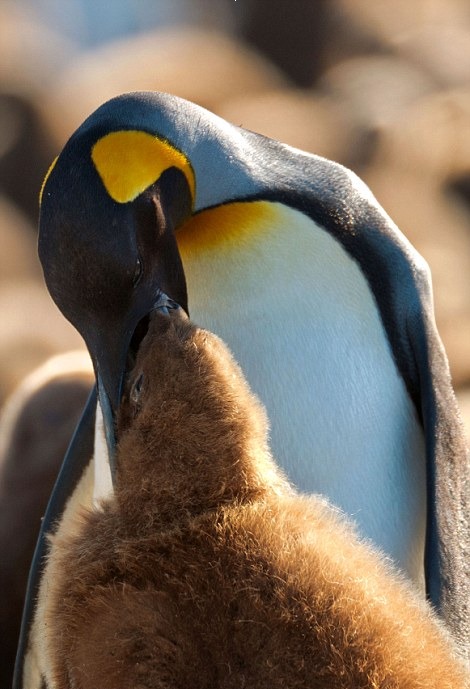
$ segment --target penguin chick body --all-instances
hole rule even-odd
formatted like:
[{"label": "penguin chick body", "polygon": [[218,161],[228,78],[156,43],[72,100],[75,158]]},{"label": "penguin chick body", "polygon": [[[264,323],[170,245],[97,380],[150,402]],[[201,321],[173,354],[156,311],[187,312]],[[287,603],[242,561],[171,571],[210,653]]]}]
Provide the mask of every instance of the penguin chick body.
[{"label": "penguin chick body", "polygon": [[133,687],[255,688],[332,687],[461,688],[469,681],[450,641],[429,609],[379,554],[358,539],[350,525],[321,497],[297,495],[277,468],[268,448],[266,415],[221,339],[196,327],[177,311],[169,316],[155,312],[128,381],[119,415],[115,494],[94,511],[74,512],[66,529],[62,523],[53,536],[46,571],[47,591],[43,591],[43,678],[48,689],[115,689]]}]

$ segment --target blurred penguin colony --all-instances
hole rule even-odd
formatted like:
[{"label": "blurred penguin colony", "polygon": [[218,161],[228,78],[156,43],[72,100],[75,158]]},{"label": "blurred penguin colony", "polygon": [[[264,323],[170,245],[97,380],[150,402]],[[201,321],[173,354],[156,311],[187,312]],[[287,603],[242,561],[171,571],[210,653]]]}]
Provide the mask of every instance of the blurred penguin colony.
[{"label": "blurred penguin colony", "polygon": [[411,3],[398,0],[307,0],[259,2],[255,0],[120,0],[114,3],[70,0],[66,4],[26,0],[1,3],[0,17],[0,308],[3,315],[0,333],[0,402],[30,370],[51,354],[82,346],[79,336],[62,319],[44,289],[36,255],[37,196],[44,173],[74,129],[101,103],[119,93],[135,90],[163,90],[191,100],[236,124],[345,164],[361,176],[396,223],[427,260],[432,268],[438,326],[449,356],[455,386],[467,421],[470,414],[470,11],[467,0],[421,0]]},{"label": "blurred penguin colony", "polygon": [[[470,430],[470,6],[467,0],[223,0],[73,0],[61,4],[42,0],[3,0],[0,9],[0,246],[0,405],[26,375],[53,354],[84,347],[79,335],[60,315],[45,289],[36,253],[36,229],[39,189],[46,170],[77,125],[107,98],[131,90],[169,91],[209,109],[233,123],[337,161],[355,170],[365,181],[389,214],[429,263],[433,274],[437,323],[450,360],[453,379],[467,426]],[[11,492],[15,480],[0,465],[0,492]],[[8,581],[0,581],[3,592],[9,587]],[[11,538],[12,524],[4,538]]]},{"label": "blurred penguin colony", "polygon": [[44,173],[71,133],[100,103],[119,93],[135,90],[162,90],[192,100],[236,124],[345,164],[362,177],[397,224],[427,260],[432,268],[438,326],[449,356],[454,383],[468,424],[470,413],[470,10],[467,0],[375,0],[268,0],[140,0],[48,2],[44,0],[3,1],[0,10],[0,305],[3,325],[0,331],[0,403],[27,373],[51,354],[83,346],[77,333],[65,322],[46,293],[35,252],[38,193]]}]

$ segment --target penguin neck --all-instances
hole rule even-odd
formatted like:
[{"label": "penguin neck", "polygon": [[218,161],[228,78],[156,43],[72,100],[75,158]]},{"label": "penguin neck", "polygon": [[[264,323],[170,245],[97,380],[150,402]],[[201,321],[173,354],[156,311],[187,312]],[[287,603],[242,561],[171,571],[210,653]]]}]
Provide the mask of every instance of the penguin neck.
[{"label": "penguin neck", "polygon": [[[157,429],[155,421],[152,427],[139,426],[130,430],[122,440],[119,451],[116,496],[121,514],[141,532],[156,525],[175,526],[196,516],[235,504],[239,505],[266,498],[271,491],[268,475],[272,474],[276,482],[275,469],[267,460],[257,441],[243,435],[243,429],[236,423],[221,424],[220,419],[202,418],[195,415],[193,419],[186,417],[183,422],[189,435],[176,431],[171,438],[167,428]],[[206,430],[218,424],[217,433]]]},{"label": "penguin neck", "polygon": [[159,523],[176,524],[193,516],[232,504],[242,504],[266,497],[274,491],[284,490],[285,485],[271,458],[267,443],[267,425],[264,410],[248,388],[240,371],[225,348],[203,331],[198,331],[190,343],[197,353],[182,360],[175,354],[178,344],[170,341],[166,349],[160,346],[152,349],[152,356],[160,356],[143,370],[160,373],[148,388],[139,413],[124,429],[118,443],[116,496],[121,513],[141,530]]}]

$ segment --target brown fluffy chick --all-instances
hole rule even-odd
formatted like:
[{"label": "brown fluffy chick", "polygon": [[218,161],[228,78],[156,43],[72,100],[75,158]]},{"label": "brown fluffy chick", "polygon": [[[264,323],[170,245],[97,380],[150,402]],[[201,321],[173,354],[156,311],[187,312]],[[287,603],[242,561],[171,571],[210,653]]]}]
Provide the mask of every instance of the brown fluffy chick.
[{"label": "brown fluffy chick", "polygon": [[53,537],[49,566],[51,574],[44,623],[50,672],[46,685],[59,689],[173,689],[416,688],[455,689],[467,686],[468,677],[447,636],[429,609],[380,555],[358,539],[350,524],[321,498],[297,495],[276,468],[268,449],[266,416],[224,344],[217,337],[195,326],[178,312],[154,313],[130,378],[120,415],[117,483],[114,497],[103,503],[101,509],[80,515],[73,530]]}]

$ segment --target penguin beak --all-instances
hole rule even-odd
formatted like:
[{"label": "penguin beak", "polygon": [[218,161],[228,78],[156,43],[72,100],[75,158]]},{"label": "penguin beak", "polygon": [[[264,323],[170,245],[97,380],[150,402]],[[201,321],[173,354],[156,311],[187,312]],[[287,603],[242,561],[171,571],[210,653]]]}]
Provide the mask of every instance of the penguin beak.
[{"label": "penguin beak", "polygon": [[[150,319],[153,312],[158,311],[167,315],[172,311],[180,308],[179,304],[160,291],[151,310],[139,320],[133,331],[132,328],[123,335],[116,337],[106,343],[102,339],[100,349],[104,356],[94,356],[97,383],[98,397],[103,419],[103,429],[112,481],[114,482],[116,467],[116,419],[122,397],[122,393],[126,375],[133,366],[136,358],[139,347],[147,332]],[[115,347],[114,342],[119,342],[121,346]]]}]

